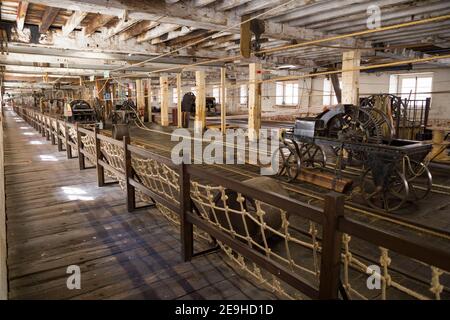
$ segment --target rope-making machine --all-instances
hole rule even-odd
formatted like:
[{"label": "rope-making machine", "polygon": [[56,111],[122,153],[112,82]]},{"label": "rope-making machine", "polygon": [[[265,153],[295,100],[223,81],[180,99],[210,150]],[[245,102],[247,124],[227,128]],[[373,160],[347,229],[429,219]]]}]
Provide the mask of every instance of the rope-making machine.
[{"label": "rope-making machine", "polygon": [[353,188],[353,193],[359,193],[366,203],[371,207],[391,212],[400,208],[409,200],[420,200],[427,196],[431,188],[432,182],[432,177],[425,160],[433,145],[417,141],[394,139],[394,131],[392,121],[387,114],[370,106],[340,105],[325,111],[314,118],[297,118],[294,127],[284,132],[281,145],[277,154],[280,158],[280,168],[278,175],[287,176],[288,181],[295,181],[303,168],[324,168],[327,163],[327,156],[334,159],[336,178],[340,178],[343,170],[348,165],[356,166],[361,168],[360,183]]}]

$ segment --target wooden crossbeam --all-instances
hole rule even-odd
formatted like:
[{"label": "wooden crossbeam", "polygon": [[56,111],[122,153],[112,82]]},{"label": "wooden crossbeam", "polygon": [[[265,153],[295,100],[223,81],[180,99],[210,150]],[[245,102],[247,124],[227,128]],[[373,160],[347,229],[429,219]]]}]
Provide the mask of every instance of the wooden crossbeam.
[{"label": "wooden crossbeam", "polygon": [[65,25],[63,26],[62,31],[64,36],[68,36],[75,28],[77,28],[84,19],[88,14],[87,12],[75,11],[72,15],[67,21]]},{"label": "wooden crossbeam", "polygon": [[46,33],[50,27],[54,22],[60,10],[59,8],[49,7],[47,7],[42,18],[41,23],[39,27],[39,32],[42,33]]},{"label": "wooden crossbeam", "polygon": [[90,36],[96,32],[99,29],[104,26],[114,18],[115,18],[115,16],[107,15],[97,14],[91,21],[87,27],[86,25],[85,32],[85,36]]},{"label": "wooden crossbeam", "polygon": [[17,25],[17,29],[20,31],[22,31],[24,27],[25,22],[29,3],[28,1],[20,1],[18,5],[17,16],[16,21]]}]

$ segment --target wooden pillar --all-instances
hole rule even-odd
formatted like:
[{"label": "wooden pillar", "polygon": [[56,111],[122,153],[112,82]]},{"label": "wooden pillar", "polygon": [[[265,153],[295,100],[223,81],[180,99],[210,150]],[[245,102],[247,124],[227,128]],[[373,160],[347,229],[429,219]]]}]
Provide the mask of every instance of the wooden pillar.
[{"label": "wooden pillar", "polygon": [[163,75],[160,79],[161,100],[161,125],[164,126],[168,126],[169,124],[169,94],[168,77]]},{"label": "wooden pillar", "polygon": [[220,93],[221,105],[221,131],[224,135],[225,134],[226,128],[226,80],[226,68],[221,67],[221,89]]},{"label": "wooden pillar", "polygon": [[196,90],[197,88],[196,105],[195,120],[194,127],[196,133],[202,133],[206,125],[206,98],[205,71],[196,71]]},{"label": "wooden pillar", "polygon": [[151,79],[150,77],[147,81],[148,91],[147,95],[148,107],[148,122],[152,122],[152,86]]},{"label": "wooden pillar", "polygon": [[178,124],[178,128],[182,128],[182,113],[181,104],[182,100],[181,93],[182,93],[181,86],[181,73],[177,74],[177,97],[177,114]]},{"label": "wooden pillar", "polygon": [[259,135],[259,131],[261,127],[261,83],[258,81],[262,80],[262,67],[260,63],[251,63],[249,66],[249,84],[248,97],[249,115],[248,124],[249,136],[249,140],[253,140],[257,139]]},{"label": "wooden pillar", "polygon": [[144,121],[145,105],[145,96],[144,92],[143,81],[141,80],[136,80],[136,93],[137,107],[137,111],[140,117],[141,121]]},{"label": "wooden pillar", "polygon": [[359,50],[355,50],[351,51],[345,52],[343,54],[342,70],[351,70],[342,73],[342,104],[348,104],[359,105],[359,81],[360,71],[355,69],[359,69],[360,65],[361,54]]}]

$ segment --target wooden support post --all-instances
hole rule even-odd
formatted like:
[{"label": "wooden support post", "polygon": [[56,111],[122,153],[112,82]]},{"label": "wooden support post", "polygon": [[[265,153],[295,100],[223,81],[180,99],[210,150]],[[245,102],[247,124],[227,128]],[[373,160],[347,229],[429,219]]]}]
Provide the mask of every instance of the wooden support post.
[{"label": "wooden support post", "polygon": [[351,71],[347,71],[342,73],[342,104],[348,104],[359,105],[359,83],[360,71],[354,69],[359,69],[360,65],[361,54],[359,50],[352,50],[354,51],[343,52],[342,70],[353,70]]},{"label": "wooden support post", "polygon": [[50,141],[51,131],[50,122],[49,118],[45,118],[46,130],[46,140],[49,141]]},{"label": "wooden support post", "polygon": [[148,94],[147,98],[148,104],[148,122],[152,122],[152,87],[151,78],[150,78],[147,80],[148,84]]},{"label": "wooden support post", "polygon": [[161,76],[160,79],[161,100],[161,125],[164,126],[169,126],[169,94],[168,77],[166,76]]},{"label": "wooden support post", "polygon": [[67,155],[67,159],[72,159],[73,157],[72,152],[72,148],[69,142],[69,129],[67,125],[67,122],[64,122],[65,132],[66,150]]},{"label": "wooden support post", "polygon": [[128,149],[128,145],[130,142],[130,137],[128,136],[124,136],[123,139],[124,157],[124,161],[125,169],[124,167],[125,177],[125,181],[127,200],[127,208],[128,212],[133,212],[136,208],[136,204],[135,189],[129,182],[129,181],[132,177],[132,172],[131,153]]},{"label": "wooden support post", "polygon": [[330,75],[331,82],[333,87],[338,104],[341,104],[342,102],[342,91],[340,87],[340,84],[338,74],[335,73]]},{"label": "wooden support post", "polygon": [[61,135],[60,128],[60,124],[58,120],[57,122],[57,131],[56,129],[57,140],[58,152],[62,152],[63,150],[62,144],[62,140],[60,136]]},{"label": "wooden support post", "polygon": [[341,255],[342,233],[338,231],[338,220],[344,213],[344,196],[336,193],[330,193],[325,195],[324,213],[325,219],[323,226],[322,252],[321,257],[320,281],[319,290],[319,299],[337,299],[339,286],[340,274]]},{"label": "wooden support post", "polygon": [[180,169],[179,179],[180,191],[180,220],[181,224],[180,226],[181,242],[181,246],[182,258],[184,262],[190,261],[192,259],[194,251],[193,236],[193,224],[187,221],[187,214],[192,212],[192,209],[190,193],[190,176],[187,170],[187,165],[182,162]]},{"label": "wooden support post", "polygon": [[56,140],[55,133],[53,129],[53,124],[51,119],[50,124],[50,129],[51,143],[52,145],[56,145]]},{"label": "wooden support post", "polygon": [[178,128],[182,128],[183,120],[182,110],[181,105],[182,100],[181,93],[181,73],[178,73],[176,77],[177,85],[177,112]]},{"label": "wooden support post", "polygon": [[248,130],[249,130],[248,134],[249,140],[254,140],[258,139],[259,135],[259,131],[261,127],[261,85],[260,81],[262,80],[262,65],[259,63],[251,63],[249,66],[249,86],[248,101],[249,109]]},{"label": "wooden support post", "polygon": [[203,133],[203,131],[206,126],[206,97],[205,71],[196,71],[196,87],[197,91],[196,102],[196,109],[195,116],[194,129],[196,133]]},{"label": "wooden support post", "polygon": [[226,130],[226,68],[222,67],[221,70],[221,89],[220,93],[221,111],[221,130],[222,134],[225,134]]},{"label": "wooden support post", "polygon": [[78,122],[76,125],[77,147],[77,151],[79,163],[79,167],[81,171],[82,170],[86,169],[85,162],[85,156],[82,152],[82,144],[81,133],[78,129]]},{"label": "wooden support post", "polygon": [[240,52],[241,56],[248,59],[251,55],[251,45],[252,37],[251,26],[250,15],[245,15],[241,17],[241,19],[242,24],[240,26]]},{"label": "wooden support post", "polygon": [[97,177],[98,187],[102,187],[105,185],[105,181],[104,168],[99,163],[102,157],[100,141],[98,137],[98,130],[95,126],[94,131],[94,136],[96,156],[96,167]]},{"label": "wooden support post", "polygon": [[144,92],[143,81],[141,80],[136,80],[136,91],[137,107],[137,111],[140,117],[141,121],[144,121],[145,107],[145,96]]}]

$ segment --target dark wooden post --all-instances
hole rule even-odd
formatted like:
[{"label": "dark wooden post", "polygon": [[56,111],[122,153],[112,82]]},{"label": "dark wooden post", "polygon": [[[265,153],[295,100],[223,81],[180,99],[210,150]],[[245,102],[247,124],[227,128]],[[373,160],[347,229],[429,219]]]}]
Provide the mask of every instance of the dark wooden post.
[{"label": "dark wooden post", "polygon": [[129,181],[132,177],[132,172],[131,153],[128,149],[128,145],[130,142],[130,138],[129,136],[125,136],[123,137],[124,159],[124,163],[125,169],[124,167],[125,177],[125,182],[127,198],[127,206],[128,212],[133,212],[136,208],[135,189],[129,182]]},{"label": "dark wooden post", "polygon": [[56,144],[56,140],[55,133],[53,127],[53,122],[51,119],[50,123],[50,127],[51,139],[51,144],[54,145]]},{"label": "dark wooden post", "polygon": [[40,124],[41,122],[41,131],[42,137],[45,137],[46,133],[46,130],[45,119],[43,115],[41,115]]},{"label": "dark wooden post", "polygon": [[62,144],[62,140],[60,136],[61,134],[60,127],[60,123],[57,119],[56,126],[56,135],[58,150],[58,152],[62,152],[63,150]]},{"label": "dark wooden post", "polygon": [[101,160],[101,155],[102,157],[101,150],[100,141],[98,138],[98,129],[96,126],[94,129],[95,151],[96,149],[96,165],[97,177],[98,187],[103,187],[105,183],[104,172],[104,167],[99,164],[99,160]]},{"label": "dark wooden post", "polygon": [[77,151],[79,163],[79,166],[80,170],[84,170],[86,168],[85,163],[85,157],[83,153],[82,152],[82,146],[81,133],[78,129],[78,123],[76,123],[76,128],[77,146]]},{"label": "dark wooden post", "polygon": [[45,119],[46,135],[46,140],[49,141],[50,139],[50,134],[51,132],[50,128],[49,119],[47,116]]},{"label": "dark wooden post", "polygon": [[67,124],[67,122],[64,122],[65,132],[66,149],[67,157],[68,159],[72,159],[72,148],[69,142],[69,130]]},{"label": "dark wooden post", "polygon": [[194,250],[193,245],[193,224],[187,221],[187,214],[192,212],[191,200],[190,193],[190,176],[188,170],[187,172],[188,165],[182,163],[180,169],[179,181],[180,189],[180,218],[181,226],[180,224],[181,245],[182,259],[186,262],[192,259]]},{"label": "dark wooden post", "polygon": [[319,299],[338,299],[338,294],[340,275],[341,253],[342,233],[337,230],[339,217],[343,216],[344,210],[344,196],[336,193],[330,193],[325,196],[324,212],[325,218],[323,226],[322,255],[321,256],[320,282],[319,289]]}]

